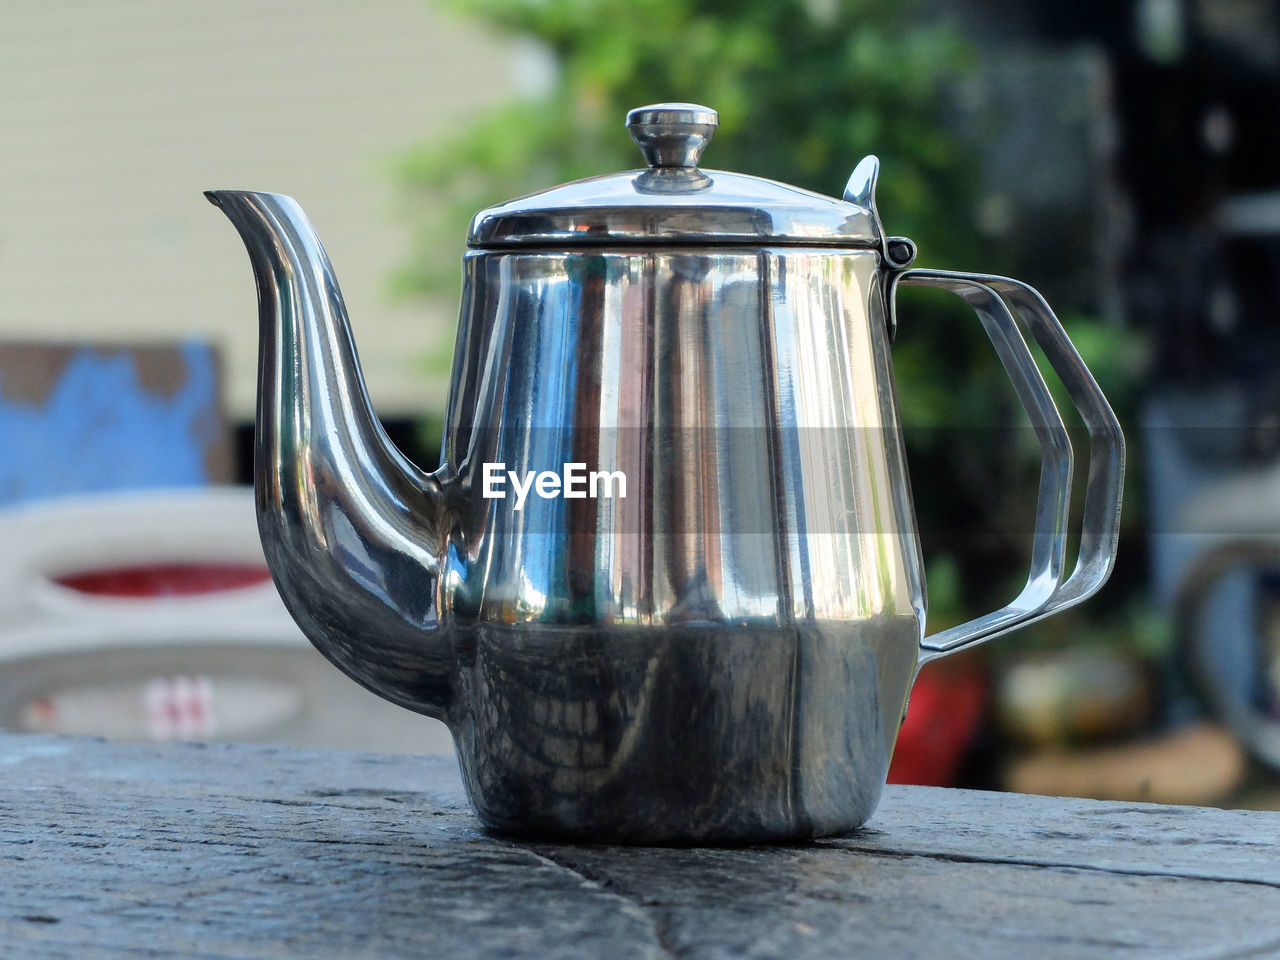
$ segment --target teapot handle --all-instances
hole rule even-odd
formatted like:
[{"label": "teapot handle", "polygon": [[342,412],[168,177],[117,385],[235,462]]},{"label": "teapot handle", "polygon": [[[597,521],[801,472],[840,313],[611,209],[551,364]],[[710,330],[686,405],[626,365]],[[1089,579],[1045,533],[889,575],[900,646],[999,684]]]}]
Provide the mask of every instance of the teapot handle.
[{"label": "teapot handle", "polygon": [[[1104,584],[1114,564],[1119,532],[1124,466],[1124,439],[1119,422],[1095,380],[1044,298],[1033,288],[1018,281],[997,276],[911,268],[893,274],[888,291],[891,324],[896,324],[896,294],[899,284],[945,289],[965,299],[978,315],[1041,442],[1042,462],[1030,572],[1025,588],[1004,608],[923,638],[920,663],[990,639],[1039,620],[1088,598]],[[1069,518],[1073,453],[1068,433],[1035,360],[1019,330],[1020,320],[1044,353],[1085,424],[1090,438],[1090,456],[1078,559],[1070,576],[1062,582]]]}]

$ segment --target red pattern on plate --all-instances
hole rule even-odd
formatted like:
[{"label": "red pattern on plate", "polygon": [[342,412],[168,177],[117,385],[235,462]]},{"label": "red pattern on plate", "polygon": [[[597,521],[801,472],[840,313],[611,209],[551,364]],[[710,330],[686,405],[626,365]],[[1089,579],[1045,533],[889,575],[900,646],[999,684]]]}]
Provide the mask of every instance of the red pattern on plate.
[{"label": "red pattern on plate", "polygon": [[266,566],[243,563],[170,563],[100,569],[69,574],[53,579],[60,586],[88,595],[138,598],[200,595],[244,588],[264,583],[271,578]]}]

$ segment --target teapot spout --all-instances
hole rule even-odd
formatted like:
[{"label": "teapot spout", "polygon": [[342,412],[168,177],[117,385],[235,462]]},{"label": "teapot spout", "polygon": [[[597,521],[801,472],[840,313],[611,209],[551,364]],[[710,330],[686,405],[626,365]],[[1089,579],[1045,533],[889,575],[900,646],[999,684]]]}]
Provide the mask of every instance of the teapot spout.
[{"label": "teapot spout", "polygon": [[255,488],[259,529],[267,561],[286,606],[315,647],[349,676],[390,701],[441,719],[449,709],[452,653],[446,631],[439,629],[442,559],[451,530],[444,472],[428,475],[409,462],[390,442],[374,413],[365,388],[339,287],[327,256],[306,215],[293,199],[278,194],[212,190],[205,195],[234,223],[248,250],[257,283],[260,312],[259,384],[255,444]]}]

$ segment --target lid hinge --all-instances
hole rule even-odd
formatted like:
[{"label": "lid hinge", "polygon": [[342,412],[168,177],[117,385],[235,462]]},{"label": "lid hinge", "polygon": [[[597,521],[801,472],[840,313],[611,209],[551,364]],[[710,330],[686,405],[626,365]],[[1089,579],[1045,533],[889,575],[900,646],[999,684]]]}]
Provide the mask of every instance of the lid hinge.
[{"label": "lid hinge", "polygon": [[[843,196],[844,201],[862,206],[868,213],[874,226],[883,263],[888,270],[896,272],[906,269],[914,262],[917,252],[916,244],[907,237],[887,237],[876,205],[875,190],[879,172],[879,159],[873,155],[867,155],[855,168],[846,185]],[[890,304],[886,310],[886,322],[890,343],[896,337],[896,316],[893,308]]]}]

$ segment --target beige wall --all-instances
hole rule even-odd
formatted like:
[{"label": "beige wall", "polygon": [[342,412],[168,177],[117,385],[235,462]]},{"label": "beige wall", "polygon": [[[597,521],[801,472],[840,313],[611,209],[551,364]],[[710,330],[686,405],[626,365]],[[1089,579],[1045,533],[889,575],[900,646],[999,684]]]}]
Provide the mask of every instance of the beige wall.
[{"label": "beige wall", "polygon": [[446,131],[469,111],[508,96],[514,88],[511,47],[421,0],[382,0],[361,4],[324,0],[236,0],[202,4],[164,1],[6,0],[0,34],[0,337],[141,339],[208,337],[225,349],[228,404],[233,417],[249,417],[254,393],[256,310],[249,264],[232,227],[200,195],[205,188],[234,187],[289,192],[307,209],[325,241],[343,286],[375,404],[384,414],[407,414],[443,404],[443,378],[423,373],[424,357],[452,338],[457,304],[393,304],[387,296],[388,276],[407,249],[405,224],[397,220],[390,168],[399,151],[435,131]]}]

